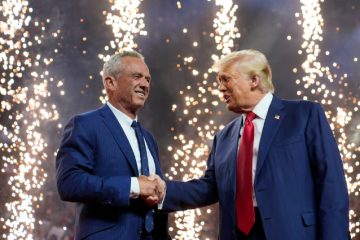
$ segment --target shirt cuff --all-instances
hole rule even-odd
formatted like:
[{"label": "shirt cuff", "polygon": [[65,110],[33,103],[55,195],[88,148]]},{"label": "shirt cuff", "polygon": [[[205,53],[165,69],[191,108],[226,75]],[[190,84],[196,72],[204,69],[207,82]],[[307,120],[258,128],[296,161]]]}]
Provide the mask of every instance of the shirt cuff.
[{"label": "shirt cuff", "polygon": [[139,197],[140,193],[140,188],[139,183],[137,177],[131,177],[131,183],[130,194],[129,198],[132,199],[137,199]]},{"label": "shirt cuff", "polygon": [[166,188],[165,190],[164,197],[163,198],[161,202],[162,203],[158,203],[158,210],[162,210],[163,205],[166,195]]}]

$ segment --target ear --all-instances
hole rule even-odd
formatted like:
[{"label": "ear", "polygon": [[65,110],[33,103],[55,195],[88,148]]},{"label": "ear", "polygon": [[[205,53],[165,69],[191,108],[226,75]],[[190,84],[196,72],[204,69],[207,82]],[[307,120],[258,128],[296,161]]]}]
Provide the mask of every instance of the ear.
[{"label": "ear", "polygon": [[257,88],[260,84],[261,79],[259,75],[258,74],[254,74],[251,79],[251,88],[253,89]]},{"label": "ear", "polygon": [[113,91],[117,89],[117,83],[114,77],[107,76],[109,77],[105,77],[103,80],[103,83],[106,89],[112,90]]}]

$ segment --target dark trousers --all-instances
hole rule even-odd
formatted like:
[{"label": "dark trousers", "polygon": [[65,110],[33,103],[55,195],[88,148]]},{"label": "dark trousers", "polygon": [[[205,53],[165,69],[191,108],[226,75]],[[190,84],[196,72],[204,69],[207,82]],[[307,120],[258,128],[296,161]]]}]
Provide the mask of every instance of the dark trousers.
[{"label": "dark trousers", "polygon": [[153,237],[151,236],[144,236],[146,237],[142,236],[141,239],[142,240],[153,240]]},{"label": "dark trousers", "polygon": [[141,234],[141,240],[153,240],[153,236],[149,234],[145,233],[143,234]]},{"label": "dark trousers", "polygon": [[[146,230],[143,230],[141,234],[141,240],[154,240],[152,232],[151,233],[147,233],[147,232]],[[145,229],[144,225],[143,228],[143,229]]]},{"label": "dark trousers", "polygon": [[255,208],[255,222],[249,234],[250,235],[246,235],[238,229],[237,232],[237,239],[240,240],[266,240],[261,218],[260,213],[258,208]]}]

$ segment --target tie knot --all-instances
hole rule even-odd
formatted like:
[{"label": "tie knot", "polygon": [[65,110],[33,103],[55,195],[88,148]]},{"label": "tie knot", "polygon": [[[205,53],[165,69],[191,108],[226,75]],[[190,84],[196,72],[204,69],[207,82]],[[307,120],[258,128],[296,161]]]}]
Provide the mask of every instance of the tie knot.
[{"label": "tie knot", "polygon": [[246,119],[247,120],[249,120],[250,122],[254,121],[252,120],[256,118],[256,114],[253,112],[251,112],[247,114]]},{"label": "tie knot", "polygon": [[139,123],[137,121],[133,121],[131,127],[136,128],[140,127],[139,126]]}]

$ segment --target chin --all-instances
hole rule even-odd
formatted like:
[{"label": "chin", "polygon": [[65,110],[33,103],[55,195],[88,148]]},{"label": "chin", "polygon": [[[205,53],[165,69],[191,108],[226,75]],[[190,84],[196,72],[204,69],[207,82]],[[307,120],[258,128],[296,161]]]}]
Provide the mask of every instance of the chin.
[{"label": "chin", "polygon": [[229,111],[235,112],[235,110],[234,106],[230,105],[232,104],[227,104],[226,109]]},{"label": "chin", "polygon": [[239,107],[238,106],[230,105],[232,104],[227,104],[227,107],[226,105],[227,110],[238,114],[242,114],[242,111],[239,111]]},{"label": "chin", "polygon": [[142,108],[144,106],[145,102],[146,101],[144,101],[139,100],[135,102],[134,105],[136,105],[138,108]]},{"label": "chin", "polygon": [[134,104],[135,108],[140,109],[144,106],[144,103],[136,103]]}]

